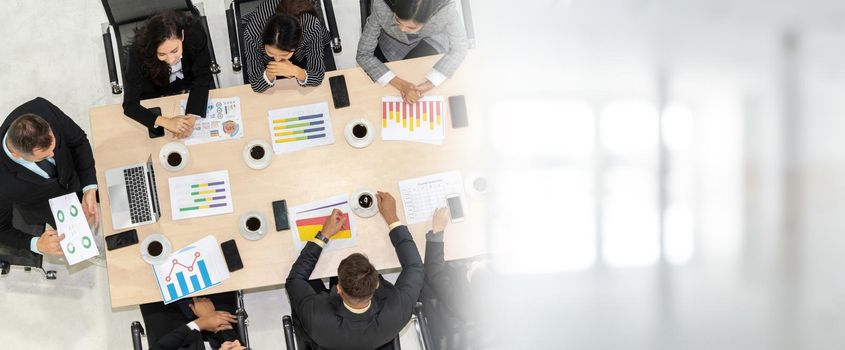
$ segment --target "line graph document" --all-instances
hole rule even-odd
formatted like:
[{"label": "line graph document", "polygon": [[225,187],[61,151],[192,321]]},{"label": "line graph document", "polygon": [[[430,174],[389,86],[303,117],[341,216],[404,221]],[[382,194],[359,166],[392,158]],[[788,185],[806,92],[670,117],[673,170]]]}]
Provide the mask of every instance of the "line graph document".
[{"label": "line graph document", "polygon": [[224,257],[215,237],[209,235],[171,254],[165,262],[153,266],[153,271],[165,305],[217,285],[229,278],[229,272]]}]

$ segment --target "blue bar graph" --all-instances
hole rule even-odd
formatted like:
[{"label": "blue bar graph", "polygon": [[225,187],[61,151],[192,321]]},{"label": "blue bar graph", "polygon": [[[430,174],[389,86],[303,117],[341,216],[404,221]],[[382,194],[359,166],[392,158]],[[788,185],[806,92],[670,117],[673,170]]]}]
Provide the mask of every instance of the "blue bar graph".
[{"label": "blue bar graph", "polygon": [[183,272],[180,272],[176,273],[177,280],[180,286],[182,293],[183,296],[189,294],[190,292],[187,285]]},{"label": "blue bar graph", "polygon": [[[191,272],[184,271],[174,272],[176,281],[172,281],[169,276],[166,281],[171,282],[164,285],[166,288],[166,297],[164,289],[162,292],[165,303],[171,302],[213,286],[207,265],[203,259],[196,259],[191,266],[181,265],[186,268],[195,267]],[[174,263],[174,269],[177,264],[179,263]],[[190,285],[187,281],[190,280]]]},{"label": "blue bar graph", "polygon": [[201,289],[197,275],[191,275],[190,278],[194,291],[198,291]]},{"label": "blue bar graph", "polygon": [[203,282],[206,288],[211,286],[212,285],[208,270],[205,264],[204,260],[198,260],[197,262],[201,276],[202,276]]},{"label": "blue bar graph", "polygon": [[167,284],[167,288],[170,296],[170,300],[174,300],[178,298],[179,297],[176,291],[175,286],[173,283],[169,283],[171,284]]}]

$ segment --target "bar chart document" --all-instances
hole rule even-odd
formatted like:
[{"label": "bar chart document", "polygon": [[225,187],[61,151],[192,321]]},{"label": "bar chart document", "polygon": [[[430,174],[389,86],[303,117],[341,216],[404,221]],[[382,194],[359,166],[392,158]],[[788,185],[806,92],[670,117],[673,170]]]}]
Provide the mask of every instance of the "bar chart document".
[{"label": "bar chart document", "polygon": [[297,253],[310,241],[316,236],[317,232],[321,230],[326,219],[334,209],[338,209],[342,211],[342,216],[346,219],[346,223],[342,226],[340,231],[330,238],[330,243],[326,245],[323,251],[326,252],[357,246],[357,232],[354,221],[354,215],[350,215],[351,210],[348,200],[348,195],[341,195],[289,208],[290,218],[290,222],[293,223],[291,231],[294,245]]},{"label": "bar chart document", "polygon": [[153,266],[153,271],[165,304],[167,304],[217,285],[230,277],[224,257],[215,237],[209,235],[171,254],[165,262]]},{"label": "bar chart document", "polygon": [[[191,135],[182,141],[187,145],[193,145],[242,138],[244,134],[243,123],[241,114],[240,101],[239,97],[232,97],[228,98],[223,98],[209,99],[205,118],[196,118],[194,129]],[[185,115],[187,100],[180,100],[180,114]]]},{"label": "bar chart document", "polygon": [[430,221],[435,210],[442,207],[447,207],[446,196],[450,194],[458,194],[464,197],[463,183],[461,174],[457,171],[452,171],[400,181],[399,186],[407,225]]},{"label": "bar chart document", "polygon": [[99,251],[96,245],[91,231],[76,193],[72,193],[58,197],[49,199],[49,203],[56,225],[56,230],[58,234],[64,234],[65,238],[60,243],[64,255],[69,265],[73,265],[90,258],[99,255]]},{"label": "bar chart document", "polygon": [[446,105],[444,96],[426,96],[422,98],[415,104],[406,104],[400,96],[387,96],[382,99],[382,140],[398,140],[440,144],[445,137],[445,123]]},{"label": "bar chart document", "polygon": [[315,104],[272,110],[268,112],[268,118],[273,148],[276,154],[287,153],[318,146],[333,144],[334,140],[328,104],[324,102]]},{"label": "bar chart document", "polygon": [[229,213],[233,213],[232,197],[228,170],[217,171],[169,178],[170,201],[173,220],[195,218]]}]

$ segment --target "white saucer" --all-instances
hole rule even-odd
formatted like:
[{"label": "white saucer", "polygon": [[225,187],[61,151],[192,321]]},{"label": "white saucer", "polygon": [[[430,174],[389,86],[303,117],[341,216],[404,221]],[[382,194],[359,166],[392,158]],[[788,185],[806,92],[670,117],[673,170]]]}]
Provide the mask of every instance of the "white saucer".
[{"label": "white saucer", "polygon": [[[242,215],[239,220],[239,232],[245,239],[253,241],[260,240],[268,232],[267,221],[263,214],[259,212],[255,211],[251,211]],[[260,222],[260,226],[261,228],[257,231],[251,231],[247,229],[246,225],[246,221],[252,217],[256,217]]]},{"label": "white saucer", "polygon": [[[270,144],[266,141],[262,139],[256,139],[247,143],[243,151],[243,158],[248,167],[255,170],[260,170],[266,168],[271,164],[272,160],[272,156],[273,150]],[[252,158],[250,154],[251,147],[259,145],[264,148],[265,153],[263,158],[257,160]]]},{"label": "white saucer", "polygon": [[[183,143],[179,142],[170,142],[161,147],[159,158],[160,162],[164,169],[173,172],[177,172],[183,169],[188,165],[190,158],[190,154],[188,149]],[[174,152],[180,154],[182,157],[182,163],[178,166],[174,167],[168,164],[167,159],[168,155]]]},{"label": "white saucer", "polygon": [[[156,233],[148,236],[143,240],[140,246],[140,253],[143,260],[150,264],[155,265],[166,262],[168,258],[172,252],[172,246],[168,238],[161,234]],[[148,245],[155,241],[161,243],[162,247],[162,253],[155,257],[148,254],[147,249]]]},{"label": "white saucer", "polygon": [[[352,120],[347,124],[344,130],[344,135],[347,141],[352,147],[357,148],[363,148],[371,144],[373,140],[375,131],[372,126],[370,122],[366,119],[361,118]],[[359,124],[363,124],[367,129],[367,135],[363,138],[358,138],[354,136],[353,131],[354,126]]]}]

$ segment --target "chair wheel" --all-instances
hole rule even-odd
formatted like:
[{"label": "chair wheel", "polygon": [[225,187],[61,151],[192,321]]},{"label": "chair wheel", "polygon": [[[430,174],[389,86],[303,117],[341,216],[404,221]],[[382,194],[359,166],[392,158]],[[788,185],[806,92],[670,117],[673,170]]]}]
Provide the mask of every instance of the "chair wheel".
[{"label": "chair wheel", "polygon": [[57,275],[56,271],[46,271],[45,274],[46,279],[51,280],[55,280],[57,279]]}]

